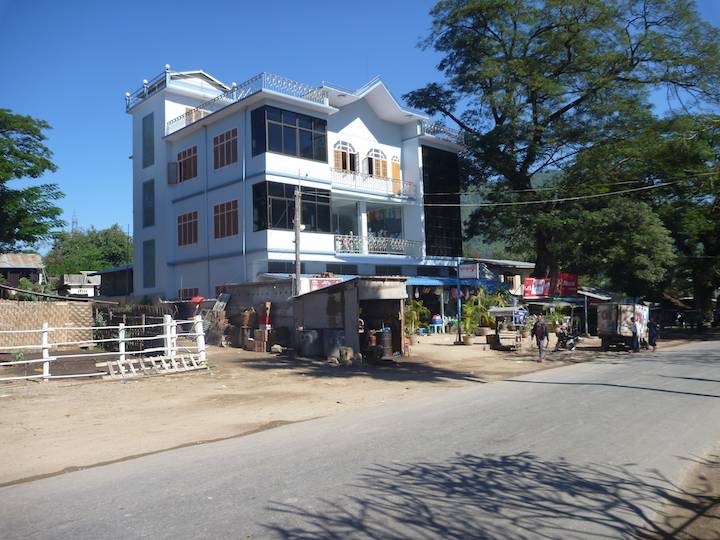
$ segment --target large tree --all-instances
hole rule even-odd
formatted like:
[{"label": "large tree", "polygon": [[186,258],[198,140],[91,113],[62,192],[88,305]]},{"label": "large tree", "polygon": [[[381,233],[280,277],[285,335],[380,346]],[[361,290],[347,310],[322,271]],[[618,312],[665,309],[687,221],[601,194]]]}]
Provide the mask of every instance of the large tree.
[{"label": "large tree", "polygon": [[[648,98],[650,92],[664,86],[688,107],[696,101],[720,102],[720,32],[699,18],[693,0],[442,0],[432,9],[433,27],[425,45],[445,54],[438,67],[446,77],[445,83],[432,83],[403,97],[413,105],[449,119],[463,129],[470,159],[475,169],[472,179],[482,185],[490,202],[537,200],[553,192],[540,188],[534,179],[540,172],[564,168],[589,149],[621,140],[645,126],[652,116]],[[557,227],[548,227],[542,215],[558,207],[553,202],[546,205],[483,207],[472,213],[467,223],[467,234],[479,233],[491,239],[506,230],[509,222],[522,221],[523,232],[531,234],[536,252],[536,274],[555,274],[559,268]],[[527,218],[529,210],[538,220],[514,218]],[[576,192],[571,181],[569,194]]]},{"label": "large tree", "polygon": [[52,153],[44,144],[46,137],[43,131],[50,128],[47,122],[27,116],[13,114],[10,110],[0,108],[0,209],[0,252],[16,249],[51,238],[53,231],[62,226],[63,222],[60,218],[62,211],[53,202],[63,197],[56,184],[42,184],[19,188],[17,184],[27,179],[38,179],[45,173],[55,171],[57,167],[51,160]]},{"label": "large tree", "polygon": [[98,271],[128,263],[132,260],[132,238],[125,233],[119,225],[116,224],[107,229],[97,230],[93,228],[69,232],[62,232],[57,235],[51,249],[44,260],[48,273],[56,276],[84,271]]}]

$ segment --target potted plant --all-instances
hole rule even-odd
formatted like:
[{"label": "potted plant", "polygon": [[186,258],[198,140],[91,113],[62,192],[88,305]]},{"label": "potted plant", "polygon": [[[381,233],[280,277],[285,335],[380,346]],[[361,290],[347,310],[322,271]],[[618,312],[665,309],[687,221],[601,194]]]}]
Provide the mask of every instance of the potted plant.
[{"label": "potted plant", "polygon": [[405,305],[404,313],[406,333],[414,341],[413,344],[415,344],[417,339],[416,334],[422,320],[429,320],[431,314],[429,309],[423,305],[423,301],[412,299]]}]

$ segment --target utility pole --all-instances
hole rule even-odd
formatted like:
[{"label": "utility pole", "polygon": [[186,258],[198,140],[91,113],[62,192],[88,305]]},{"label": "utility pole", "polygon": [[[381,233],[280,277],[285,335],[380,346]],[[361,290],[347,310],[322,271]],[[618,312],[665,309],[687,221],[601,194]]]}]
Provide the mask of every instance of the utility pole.
[{"label": "utility pole", "polygon": [[458,335],[457,340],[457,344],[460,345],[462,344],[462,331],[461,327],[462,319],[462,306],[461,287],[460,272],[461,260],[459,257],[456,262],[456,269],[457,311],[457,329]]},{"label": "utility pole", "polygon": [[298,295],[300,291],[301,261],[300,256],[300,244],[301,222],[301,190],[300,186],[296,186],[294,195],[295,207],[294,227],[295,245],[295,276],[293,290],[294,297]]}]

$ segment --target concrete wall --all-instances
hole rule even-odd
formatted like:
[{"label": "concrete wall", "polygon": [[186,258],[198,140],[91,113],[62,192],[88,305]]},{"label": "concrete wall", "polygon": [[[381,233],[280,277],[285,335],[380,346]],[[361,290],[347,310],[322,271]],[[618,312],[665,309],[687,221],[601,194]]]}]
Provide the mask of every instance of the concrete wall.
[{"label": "concrete wall", "polygon": [[[88,302],[45,302],[0,300],[0,331],[35,330],[40,330],[44,322],[48,323],[50,328],[69,327],[91,327],[94,323],[93,319],[92,304]],[[33,345],[41,343],[41,333],[0,333],[0,351],[5,347],[15,345]],[[50,344],[61,342],[85,340],[92,339],[92,330],[62,330],[55,332],[51,332],[49,338]]]}]

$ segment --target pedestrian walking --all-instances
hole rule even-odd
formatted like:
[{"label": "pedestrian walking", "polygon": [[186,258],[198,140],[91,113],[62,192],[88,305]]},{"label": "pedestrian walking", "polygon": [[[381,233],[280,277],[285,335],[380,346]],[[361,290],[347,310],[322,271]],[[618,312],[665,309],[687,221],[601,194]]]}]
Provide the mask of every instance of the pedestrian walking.
[{"label": "pedestrian walking", "polygon": [[632,339],[632,352],[636,353],[640,351],[640,347],[639,338],[641,332],[642,326],[639,321],[636,321],[635,317],[631,317],[630,321],[631,325]]},{"label": "pedestrian walking", "polygon": [[539,353],[539,357],[537,362],[541,362],[544,360],[545,350],[549,341],[549,335],[547,327],[544,321],[544,316],[540,315],[531,330],[531,337],[534,337],[536,341]]},{"label": "pedestrian walking", "polygon": [[659,331],[659,326],[654,317],[648,324],[648,340],[649,344],[652,348],[652,351],[655,352],[656,350],[657,342]]}]

